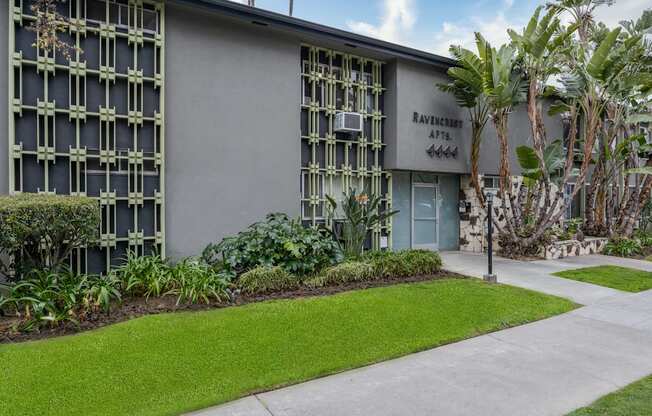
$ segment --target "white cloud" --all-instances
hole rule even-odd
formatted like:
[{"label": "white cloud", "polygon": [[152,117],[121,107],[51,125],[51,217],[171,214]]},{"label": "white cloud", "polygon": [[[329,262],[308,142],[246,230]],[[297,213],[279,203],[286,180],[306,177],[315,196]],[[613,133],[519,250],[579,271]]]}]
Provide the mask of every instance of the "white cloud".
[{"label": "white cloud", "polygon": [[[510,41],[506,29],[511,28],[520,32],[530,18],[535,6],[534,4],[531,11],[522,16],[514,16],[515,0],[502,0],[502,6],[493,13],[459,18],[459,20],[445,20],[438,29],[429,36],[416,38],[414,27],[416,22],[416,8],[414,0],[380,0],[383,10],[380,22],[376,26],[366,21],[347,21],[347,25],[350,30],[365,35],[393,42],[404,44],[427,51],[446,56],[450,55],[448,49],[452,43],[475,51],[475,41],[474,32],[480,32],[494,47]],[[614,28],[621,20],[637,19],[643,11],[652,7],[651,0],[617,0],[613,6],[599,6],[595,12],[595,18]],[[562,16],[562,22],[567,24],[570,19],[566,16]],[[546,0],[537,0],[537,4],[545,4]]]},{"label": "white cloud", "polygon": [[347,25],[350,30],[365,35],[393,42],[398,42],[404,39],[404,35],[412,29],[416,21],[414,6],[413,0],[384,0],[383,5],[383,13],[379,24],[375,25],[362,21],[347,21]]},{"label": "white cloud", "polygon": [[642,14],[644,10],[652,8],[652,2],[649,0],[617,0],[613,6],[601,6],[597,8],[594,14],[596,21],[602,21],[609,27],[613,28],[617,26],[621,20],[637,20]]},{"label": "white cloud", "polygon": [[440,30],[433,36],[432,41],[429,45],[424,45],[426,49],[434,53],[446,56],[449,55],[449,46],[453,44],[461,46],[475,51],[475,32],[480,32],[491,45],[497,47],[504,43],[509,42],[509,37],[506,29],[511,28],[517,30],[524,25],[524,21],[507,19],[503,13],[500,12],[491,18],[481,17],[473,17],[465,22],[444,22]]}]

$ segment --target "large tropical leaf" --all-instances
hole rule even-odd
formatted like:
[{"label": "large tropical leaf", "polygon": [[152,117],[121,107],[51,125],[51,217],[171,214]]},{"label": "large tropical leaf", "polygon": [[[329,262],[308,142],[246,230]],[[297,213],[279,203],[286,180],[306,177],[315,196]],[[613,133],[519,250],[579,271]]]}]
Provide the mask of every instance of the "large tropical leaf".
[{"label": "large tropical leaf", "polygon": [[539,168],[539,162],[534,149],[532,147],[524,145],[516,147],[516,152],[518,160],[520,167],[524,170],[535,170]]},{"label": "large tropical leaf", "polygon": [[609,54],[614,46],[621,31],[620,27],[609,32],[605,38],[600,44],[593,54],[586,68],[588,73],[593,77],[599,80],[605,80],[605,65],[607,62]]}]

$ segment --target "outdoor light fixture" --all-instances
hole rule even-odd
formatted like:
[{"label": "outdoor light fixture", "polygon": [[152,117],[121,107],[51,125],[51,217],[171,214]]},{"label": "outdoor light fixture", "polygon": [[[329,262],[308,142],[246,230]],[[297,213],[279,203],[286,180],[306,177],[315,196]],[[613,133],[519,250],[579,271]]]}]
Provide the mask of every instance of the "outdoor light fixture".
[{"label": "outdoor light fixture", "polygon": [[497,283],[497,276],[493,272],[493,222],[492,218],[493,214],[493,206],[494,192],[486,192],[487,212],[487,229],[488,251],[488,272],[483,277],[485,281],[492,283]]}]

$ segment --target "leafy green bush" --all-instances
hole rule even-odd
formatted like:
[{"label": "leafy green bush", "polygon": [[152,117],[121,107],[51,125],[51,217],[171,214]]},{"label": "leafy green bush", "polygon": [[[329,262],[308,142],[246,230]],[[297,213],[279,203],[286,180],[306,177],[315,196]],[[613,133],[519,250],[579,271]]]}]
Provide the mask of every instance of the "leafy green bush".
[{"label": "leafy green bush", "polygon": [[336,219],[337,215],[338,205],[337,201],[330,195],[326,195],[327,200],[329,207],[329,217],[333,224],[333,233],[342,243],[344,252],[347,258],[359,258],[362,254],[368,231],[374,227],[384,222],[388,218],[400,211],[385,211],[381,209],[381,197],[377,195],[361,192],[359,195],[355,189],[350,189],[341,195],[343,196],[340,206],[344,219],[340,220]]},{"label": "leafy green bush", "polygon": [[255,223],[235,236],[224,238],[219,244],[209,244],[205,249],[202,255],[203,260],[213,266],[229,272],[235,276],[259,266],[279,266],[291,273],[299,275],[305,275],[312,274],[324,267],[335,263],[341,256],[337,243],[322,230],[304,227],[299,220],[291,220],[284,214],[275,213],[267,216],[265,221]]},{"label": "leafy green bush", "polygon": [[114,274],[104,275],[89,275],[82,277],[85,279],[84,286],[84,306],[89,309],[94,310],[100,309],[108,313],[110,310],[111,303],[115,300],[120,300],[122,296],[121,293],[121,281]]},{"label": "leafy green bush", "polygon": [[635,237],[640,243],[642,247],[647,248],[652,247],[652,235],[651,233],[647,233],[643,231],[638,231],[635,235]]},{"label": "leafy green bush", "polygon": [[374,274],[379,277],[404,277],[422,275],[427,275],[437,273],[441,268],[442,263],[441,258],[437,252],[419,249],[414,249],[395,252],[389,251],[372,251],[367,253],[363,256],[364,260],[370,263],[374,270]]},{"label": "leafy green bush", "polygon": [[203,302],[208,304],[211,300],[220,301],[228,299],[230,295],[228,288],[228,280],[225,275],[220,273],[204,262],[197,258],[190,257],[182,260],[173,266],[169,268],[166,281],[167,287],[166,295],[173,295],[177,296],[177,305],[181,303],[189,303],[193,304]]},{"label": "leafy green bush", "polygon": [[99,235],[100,215],[99,203],[95,200],[87,197],[81,197],[33,194],[21,194],[16,196],[0,196],[0,253],[12,259],[13,263],[3,263],[1,271],[6,274],[13,270],[17,276],[21,276],[35,269],[39,270],[46,269],[56,270],[62,266],[74,249],[92,245]]},{"label": "leafy green bush", "polygon": [[129,252],[124,264],[115,271],[122,282],[125,292],[132,296],[143,296],[147,299],[151,296],[158,297],[168,295],[177,295],[177,304],[184,303],[210,303],[211,298],[218,301],[229,298],[229,276],[217,270],[199,258],[191,257],[183,259],[174,265],[171,265],[158,254],[139,256],[135,253]]},{"label": "leafy green bush", "polygon": [[609,241],[606,245],[604,250],[604,254],[617,256],[624,257],[629,257],[642,254],[643,247],[639,241],[635,239],[620,238],[616,238]]},{"label": "leafy green bush", "polygon": [[159,297],[169,289],[169,280],[170,276],[168,263],[158,254],[139,256],[135,252],[129,251],[124,263],[114,271],[119,277],[123,284],[125,293],[134,296],[143,296],[148,299],[150,296]]},{"label": "leafy green bush", "polygon": [[91,312],[101,310],[108,311],[112,302],[121,298],[119,287],[120,283],[116,278],[93,275],[77,275],[67,269],[58,271],[36,270],[31,271],[20,282],[7,286],[8,295],[0,301],[0,309],[6,310],[11,309],[22,319],[20,330],[33,330],[46,325],[55,326],[64,322],[71,322],[76,324]]},{"label": "leafy green bush", "polygon": [[268,267],[270,266],[259,266],[242,274],[238,279],[237,285],[241,289],[243,293],[251,294],[281,291],[291,289],[297,287],[299,283],[299,279],[288,272],[280,266]]},{"label": "leafy green bush", "polygon": [[326,268],[317,276],[310,279],[305,283],[309,286],[313,286],[318,287],[337,284],[360,281],[366,281],[374,278],[374,268],[369,263],[361,261],[347,261],[342,263]]},{"label": "leafy green bush", "polygon": [[581,230],[584,222],[584,218],[572,218],[565,222],[562,229],[556,230],[555,234],[556,234],[559,241],[573,240],[575,239],[579,240],[583,240],[583,234]]}]

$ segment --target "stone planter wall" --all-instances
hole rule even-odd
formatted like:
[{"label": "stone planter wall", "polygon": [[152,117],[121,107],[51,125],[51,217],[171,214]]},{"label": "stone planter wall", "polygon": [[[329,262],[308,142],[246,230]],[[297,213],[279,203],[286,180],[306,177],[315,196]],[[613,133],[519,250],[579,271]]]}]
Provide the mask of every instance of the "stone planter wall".
[{"label": "stone planter wall", "polygon": [[[461,251],[477,252],[481,252],[485,251],[487,245],[486,232],[486,209],[481,205],[474,188],[471,184],[471,175],[462,175],[460,181],[460,199],[470,203],[470,209],[465,213],[460,214],[460,240],[459,245]],[[498,243],[498,233],[494,232],[493,245],[494,251],[498,251],[500,247]],[[494,211],[494,216],[497,216],[499,224],[504,224],[503,217],[499,209]],[[512,181],[515,186],[519,184],[521,177],[513,176]],[[493,204],[495,208],[501,206],[501,200],[496,197]],[[481,174],[479,178],[482,193],[486,192],[484,186]]]},{"label": "stone planter wall", "polygon": [[554,242],[543,250],[542,256],[546,259],[557,259],[576,256],[595,254],[601,253],[608,241],[608,238],[594,237],[587,237],[584,241],[572,240]]},{"label": "stone planter wall", "polygon": [[[459,246],[461,251],[478,252],[484,252],[487,246],[486,235],[486,209],[481,206],[480,201],[477,197],[475,190],[471,184],[471,175],[462,175],[460,181],[460,199],[470,203],[470,208],[464,213],[460,213],[460,237]],[[501,201],[497,196],[494,200],[494,207],[498,207],[498,211],[494,211],[494,215],[497,215],[499,224],[504,224],[503,216],[500,211]],[[495,252],[499,250],[498,237],[497,233],[494,233],[494,242],[493,247]],[[519,176],[513,176],[512,179],[513,186],[517,186],[523,178]],[[480,175],[480,183],[482,192],[486,192],[484,186],[482,175]],[[553,184],[552,192],[557,192]]]}]

